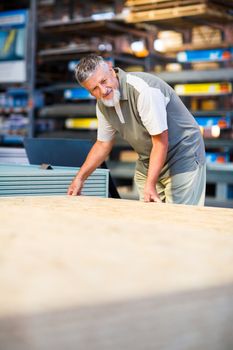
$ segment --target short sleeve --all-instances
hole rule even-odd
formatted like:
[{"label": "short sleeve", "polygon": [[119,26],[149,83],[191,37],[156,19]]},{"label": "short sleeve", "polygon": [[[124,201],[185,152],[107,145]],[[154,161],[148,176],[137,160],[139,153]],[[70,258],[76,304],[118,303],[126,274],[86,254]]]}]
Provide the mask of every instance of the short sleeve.
[{"label": "short sleeve", "polygon": [[139,114],[141,118],[143,124],[146,128],[150,135],[155,135],[159,134],[168,129],[167,122],[167,117],[166,106],[170,99],[164,96],[160,89],[151,87],[148,86],[140,92],[138,99],[137,106]]},{"label": "short sleeve", "polygon": [[99,141],[103,141],[105,142],[113,140],[115,135],[116,131],[106,119],[102,112],[99,109],[98,104],[96,104],[96,113],[98,121],[97,140]]}]

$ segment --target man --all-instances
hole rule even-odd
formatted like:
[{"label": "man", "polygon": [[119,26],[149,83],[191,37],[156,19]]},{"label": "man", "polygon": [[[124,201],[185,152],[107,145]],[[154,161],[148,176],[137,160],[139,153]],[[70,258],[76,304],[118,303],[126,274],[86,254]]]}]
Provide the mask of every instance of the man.
[{"label": "man", "polygon": [[79,171],[66,192],[70,195],[79,195],[86,179],[108,156],[113,146],[116,130],[128,142],[139,155],[134,178],[139,191],[140,199],[146,202],[160,202],[199,205],[204,205],[206,172],[205,163],[205,153],[203,141],[198,124],[171,87],[153,74],[139,72],[127,73],[118,68],[113,69],[111,65],[105,62],[102,57],[93,54],[81,59],[75,70],[76,80],[97,99],[96,111],[98,120],[98,127],[97,140]]}]

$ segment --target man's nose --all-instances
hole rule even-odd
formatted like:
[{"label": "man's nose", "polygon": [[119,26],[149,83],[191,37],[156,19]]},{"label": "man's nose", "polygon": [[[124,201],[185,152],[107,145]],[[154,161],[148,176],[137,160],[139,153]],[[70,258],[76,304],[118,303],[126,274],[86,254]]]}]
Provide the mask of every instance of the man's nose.
[{"label": "man's nose", "polygon": [[100,83],[99,87],[101,94],[104,95],[107,93],[107,87],[101,84]]}]

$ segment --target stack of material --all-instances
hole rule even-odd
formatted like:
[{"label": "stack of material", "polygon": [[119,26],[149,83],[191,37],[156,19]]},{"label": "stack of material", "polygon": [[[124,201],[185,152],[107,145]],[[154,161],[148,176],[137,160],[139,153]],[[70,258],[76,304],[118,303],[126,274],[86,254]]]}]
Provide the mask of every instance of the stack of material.
[{"label": "stack of material", "polygon": [[155,22],[161,24],[166,24],[169,20],[169,24],[180,25],[189,24],[193,25],[192,20],[197,17],[207,21],[221,23],[229,22],[233,20],[232,9],[233,5],[232,2],[200,0],[178,0],[174,1],[168,0],[126,0],[126,7],[130,8],[130,13],[127,18],[127,22]]},{"label": "stack of material", "polygon": [[[69,185],[77,172],[79,168],[63,167],[54,167],[51,169],[44,170],[38,166],[32,165],[0,165],[0,196],[24,196],[28,195],[32,196],[39,195],[62,195],[66,194]],[[82,194],[87,196],[108,197],[108,186],[109,170],[103,169],[97,169],[86,181],[82,190]]]},{"label": "stack of material", "polygon": [[0,164],[29,164],[27,156],[24,148],[19,148],[5,147],[1,147],[0,150]]}]

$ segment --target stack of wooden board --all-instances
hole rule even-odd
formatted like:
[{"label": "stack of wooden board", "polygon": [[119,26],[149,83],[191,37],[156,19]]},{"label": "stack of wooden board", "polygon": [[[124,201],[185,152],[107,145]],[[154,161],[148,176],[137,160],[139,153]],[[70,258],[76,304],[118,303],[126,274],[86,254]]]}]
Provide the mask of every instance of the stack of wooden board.
[{"label": "stack of wooden board", "polygon": [[195,22],[192,23],[192,19],[197,17],[212,22],[222,23],[233,20],[233,16],[231,11],[232,3],[227,6],[221,2],[217,2],[205,0],[174,0],[176,1],[168,0],[126,0],[126,6],[130,9],[130,13],[127,18],[127,21],[131,23],[136,22],[155,22],[161,24],[166,24],[168,20],[170,25],[174,24],[183,26],[188,23],[195,26]]},{"label": "stack of wooden board", "polygon": [[[39,166],[35,165],[4,165],[0,164],[0,196],[16,196],[27,195],[31,196],[40,195],[59,195],[66,194],[69,185],[79,169],[80,168],[63,167],[53,166],[52,169],[43,169]],[[89,196],[108,197],[109,170],[103,169],[98,169],[92,173],[86,181],[81,194]]]}]

